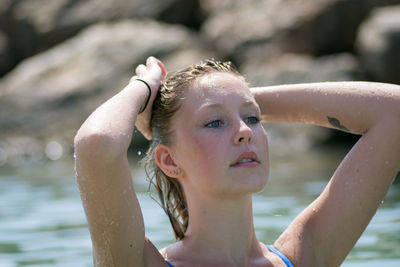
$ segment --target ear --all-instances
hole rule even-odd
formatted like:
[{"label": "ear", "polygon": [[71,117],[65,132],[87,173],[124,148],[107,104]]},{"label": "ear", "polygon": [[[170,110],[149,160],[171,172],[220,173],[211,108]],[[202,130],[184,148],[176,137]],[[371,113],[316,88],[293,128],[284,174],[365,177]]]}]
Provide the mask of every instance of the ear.
[{"label": "ear", "polygon": [[168,146],[161,144],[159,144],[156,149],[155,152],[155,160],[160,169],[167,175],[174,178],[180,178],[182,173],[182,171],[175,161],[172,150]]}]

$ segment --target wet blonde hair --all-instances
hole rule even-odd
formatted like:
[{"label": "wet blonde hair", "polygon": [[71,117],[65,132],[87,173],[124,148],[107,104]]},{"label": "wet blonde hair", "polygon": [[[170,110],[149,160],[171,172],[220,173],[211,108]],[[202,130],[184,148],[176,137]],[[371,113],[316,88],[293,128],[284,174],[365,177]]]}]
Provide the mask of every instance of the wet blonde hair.
[{"label": "wet blonde hair", "polygon": [[145,171],[151,185],[153,185],[160,199],[159,203],[168,216],[174,232],[176,240],[180,240],[184,237],[189,221],[186,199],[181,185],[177,179],[170,177],[161,170],[155,161],[155,150],[159,144],[169,145],[172,141],[173,129],[171,129],[171,119],[181,106],[183,97],[188,87],[192,86],[194,81],[200,77],[213,72],[227,72],[242,78],[231,62],[221,62],[210,59],[188,67],[175,73],[168,75],[165,81],[160,88],[152,107],[152,115],[151,124],[153,139],[147,152],[146,156],[143,160]]}]

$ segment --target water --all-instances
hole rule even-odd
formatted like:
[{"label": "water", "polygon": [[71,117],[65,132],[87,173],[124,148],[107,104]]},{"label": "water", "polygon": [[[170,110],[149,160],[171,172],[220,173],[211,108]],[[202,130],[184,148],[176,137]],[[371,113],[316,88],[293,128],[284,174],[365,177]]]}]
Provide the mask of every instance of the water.
[{"label": "water", "polygon": [[[31,266],[92,266],[91,243],[87,226],[73,172],[73,162],[58,161],[44,165],[34,165],[15,168],[0,168],[0,267]],[[265,243],[272,243],[299,212],[319,194],[344,153],[324,153],[314,152],[310,154],[292,157],[271,158],[271,176],[269,184],[263,192],[254,196],[255,227],[258,238]],[[376,215],[342,266],[349,267],[364,266],[400,266],[400,184],[395,184],[391,188]],[[159,249],[174,241],[167,217],[146,192],[147,186],[142,169],[134,167],[132,171],[134,175],[145,220],[147,235]]]}]

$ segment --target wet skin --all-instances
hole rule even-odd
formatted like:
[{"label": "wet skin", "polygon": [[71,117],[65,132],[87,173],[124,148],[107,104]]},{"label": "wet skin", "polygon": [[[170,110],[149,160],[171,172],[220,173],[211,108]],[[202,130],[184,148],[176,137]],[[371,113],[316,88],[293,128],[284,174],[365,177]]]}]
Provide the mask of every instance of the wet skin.
[{"label": "wet skin", "polygon": [[[259,120],[260,116],[260,110],[245,82],[239,78],[231,74],[219,72],[207,75],[198,79],[185,95],[185,99],[181,108],[174,117],[173,124],[174,134],[172,146],[175,152],[176,159],[187,175],[184,183],[189,187],[194,186],[199,190],[214,194],[223,194],[252,193],[260,191],[266,184],[268,176],[268,146],[266,133]],[[238,162],[241,158],[243,162]]]}]

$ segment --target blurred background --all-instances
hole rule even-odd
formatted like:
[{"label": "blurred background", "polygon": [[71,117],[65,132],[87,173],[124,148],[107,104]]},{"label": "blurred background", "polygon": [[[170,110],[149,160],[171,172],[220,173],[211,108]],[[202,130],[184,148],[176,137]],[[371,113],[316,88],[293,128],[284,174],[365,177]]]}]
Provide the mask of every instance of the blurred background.
[{"label": "blurred background", "polygon": [[[400,84],[400,0],[191,0],[0,0],[0,266],[91,266],[90,239],[74,178],[73,163],[73,138],[78,128],[94,109],[125,86],[134,72],[136,66],[152,55],[162,60],[170,73],[207,57],[232,61],[245,76],[250,84],[255,86],[307,82],[361,80]],[[271,185],[257,197],[255,204],[256,224],[261,241],[271,242],[299,211],[318,195],[341,159],[358,137],[320,127],[271,123],[265,125],[270,138],[272,158]],[[400,187],[395,181],[378,214],[384,212],[373,222],[345,263],[349,266],[375,266],[379,264],[400,264]],[[146,151],[147,141],[136,131],[130,153],[132,160],[132,172],[139,177],[136,182],[147,222],[149,235],[160,248],[173,240],[166,217],[153,215],[160,212],[146,193],[147,187],[142,170],[136,164]]]}]

